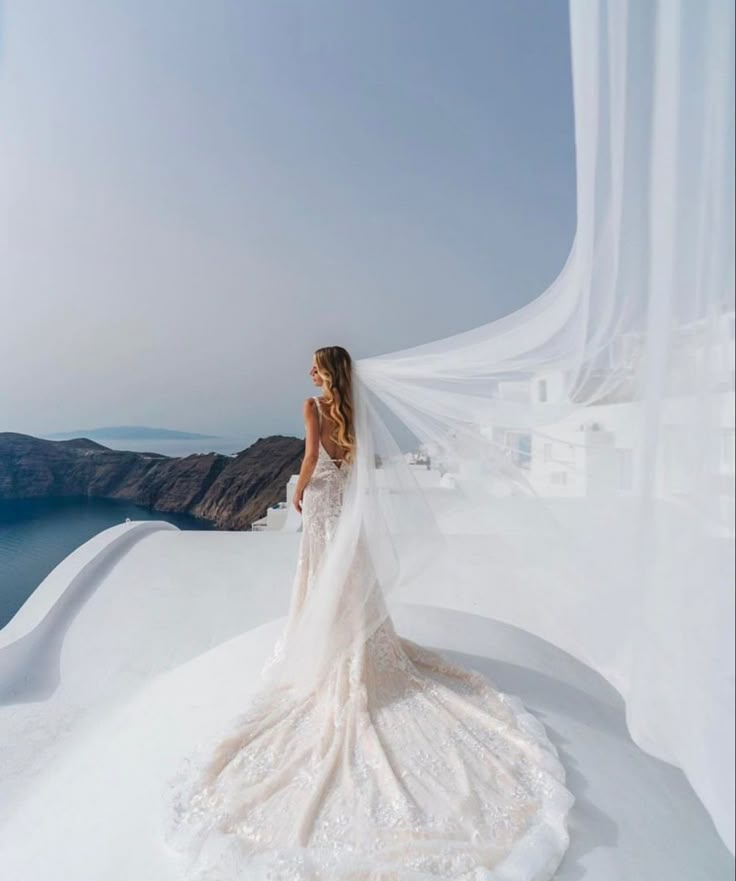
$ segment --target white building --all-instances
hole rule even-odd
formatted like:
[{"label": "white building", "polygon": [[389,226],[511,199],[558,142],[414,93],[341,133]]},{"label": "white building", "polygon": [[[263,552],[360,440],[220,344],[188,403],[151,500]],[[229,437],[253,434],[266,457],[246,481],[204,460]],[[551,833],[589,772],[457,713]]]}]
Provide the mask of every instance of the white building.
[{"label": "white building", "polygon": [[293,506],[293,498],[298,478],[296,473],[289,478],[286,489],[286,501],[278,503],[268,509],[266,515],[253,523],[251,527],[252,531],[274,531],[278,530],[291,531],[301,531],[300,517]]},{"label": "white building", "polygon": [[[680,341],[673,349],[669,370],[668,397],[664,400],[657,424],[643,425],[642,391],[636,388],[636,365],[642,351],[641,338],[632,334],[620,340],[620,363],[630,365],[630,373],[615,373],[624,380],[604,392],[598,402],[582,407],[558,422],[530,432],[494,426],[491,430],[494,438],[508,450],[513,462],[525,469],[536,492],[544,496],[574,497],[631,493],[641,486],[651,462],[642,462],[642,436],[647,432],[657,433],[652,474],[653,492],[656,496],[688,494],[700,450],[708,438],[692,435],[692,425],[699,424],[710,433],[711,461],[709,470],[713,480],[722,480],[724,487],[723,509],[732,512],[733,499],[726,493],[734,475],[735,439],[734,398],[734,312],[722,315],[713,334],[719,342],[712,349],[713,360],[705,374],[702,360],[704,348],[698,344],[705,330],[702,321],[680,329]],[[520,383],[505,383],[500,390],[505,400],[523,400],[542,404],[559,397],[564,387],[562,374],[551,373]],[[702,405],[700,378],[706,375],[716,382],[707,398],[712,409],[699,420],[692,409]],[[607,374],[599,370],[587,379],[605,390]]]}]

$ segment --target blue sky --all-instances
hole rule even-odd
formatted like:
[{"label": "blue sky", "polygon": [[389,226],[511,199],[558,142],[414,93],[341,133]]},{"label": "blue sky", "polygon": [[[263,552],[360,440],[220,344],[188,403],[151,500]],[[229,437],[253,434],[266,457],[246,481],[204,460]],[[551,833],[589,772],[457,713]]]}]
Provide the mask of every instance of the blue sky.
[{"label": "blue sky", "polygon": [[338,343],[360,358],[446,336],[503,316],[541,293],[561,269],[572,242],[575,219],[574,147],[567,2],[518,0],[351,2],[239,0],[212,2],[10,0],[0,11],[0,429],[36,433],[107,424],[144,424],[252,438],[278,432],[303,434],[300,401],[314,390],[307,376],[314,347]]}]

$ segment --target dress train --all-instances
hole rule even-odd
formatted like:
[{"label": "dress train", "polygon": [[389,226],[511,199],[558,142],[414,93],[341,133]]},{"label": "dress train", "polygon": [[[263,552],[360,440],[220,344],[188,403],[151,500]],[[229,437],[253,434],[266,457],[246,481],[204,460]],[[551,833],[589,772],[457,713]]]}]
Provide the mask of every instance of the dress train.
[{"label": "dress train", "polygon": [[[304,698],[294,699],[287,686],[259,692],[216,748],[205,745],[185,761],[167,784],[164,803],[166,841],[186,858],[186,879],[201,881],[433,881],[550,881],[570,843],[565,818],[576,799],[565,786],[565,772],[541,722],[514,696],[503,693],[483,674],[452,664],[439,654],[397,634],[390,616],[359,648],[342,656],[321,688]],[[321,555],[335,528],[349,465],[331,459],[320,442],[318,464],[304,492],[299,557],[287,626],[270,659],[277,657],[309,591]]]}]

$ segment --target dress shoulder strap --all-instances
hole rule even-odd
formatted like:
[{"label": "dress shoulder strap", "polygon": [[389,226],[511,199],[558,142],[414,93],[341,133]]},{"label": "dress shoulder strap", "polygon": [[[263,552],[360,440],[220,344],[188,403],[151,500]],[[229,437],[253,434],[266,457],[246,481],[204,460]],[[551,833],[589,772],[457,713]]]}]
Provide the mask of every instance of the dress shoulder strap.
[{"label": "dress shoulder strap", "polygon": [[316,403],[318,414],[319,423],[321,424],[322,419],[322,415],[321,406],[319,402],[319,396],[313,396],[314,399]]}]

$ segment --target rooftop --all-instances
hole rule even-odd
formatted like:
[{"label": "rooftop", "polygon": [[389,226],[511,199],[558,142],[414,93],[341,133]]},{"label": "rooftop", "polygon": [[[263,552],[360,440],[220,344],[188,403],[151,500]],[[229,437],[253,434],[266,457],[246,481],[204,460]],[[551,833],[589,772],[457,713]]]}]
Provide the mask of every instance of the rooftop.
[{"label": "rooftop", "polygon": [[[254,676],[286,621],[299,533],[185,532],[157,521],[121,524],[94,537],[56,568],[0,634],[0,722],[4,742],[0,808],[0,849],[5,877],[26,881],[127,881],[154,877],[159,881],[178,878],[175,859],[160,842],[158,809],[162,782],[197,744],[211,740],[244,706],[255,683]],[[391,608],[398,632],[487,674],[501,690],[518,696],[545,725],[558,750],[577,801],[570,816],[571,845],[558,876],[559,881],[645,879],[726,881],[733,874],[733,860],[682,771],[643,752],[628,735],[623,699],[603,677],[550,642],[501,620],[512,615],[513,591],[490,589],[486,536],[449,535],[462,574],[450,609],[439,570]]]}]

